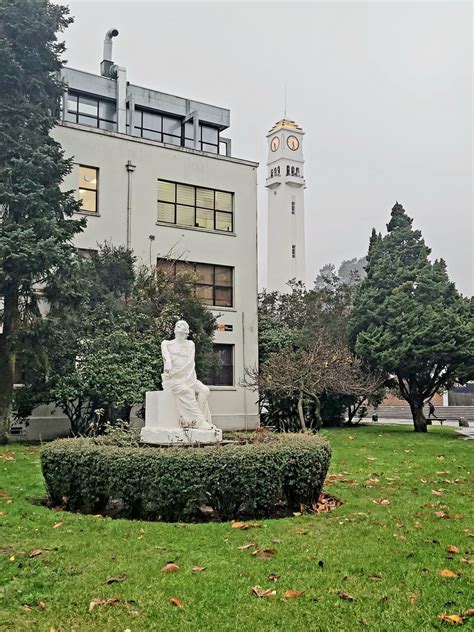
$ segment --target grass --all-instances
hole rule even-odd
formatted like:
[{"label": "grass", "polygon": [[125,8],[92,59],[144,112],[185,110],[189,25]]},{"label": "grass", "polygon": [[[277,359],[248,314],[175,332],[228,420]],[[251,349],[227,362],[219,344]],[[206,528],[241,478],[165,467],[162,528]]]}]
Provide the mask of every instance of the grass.
[{"label": "grass", "polygon": [[[263,526],[243,531],[231,528],[230,523],[187,525],[137,522],[54,512],[31,502],[44,494],[38,447],[7,446],[0,451],[0,630],[122,631],[173,630],[187,631],[280,630],[348,631],[361,630],[441,630],[452,625],[438,620],[438,613],[461,614],[473,606],[472,566],[468,562],[474,542],[472,488],[473,442],[460,440],[451,428],[431,428],[428,435],[417,435],[405,426],[369,426],[352,430],[336,429],[324,432],[333,446],[332,474],[340,474],[325,490],[343,500],[344,505],[330,513],[259,522]],[[252,541],[257,542],[259,549],[275,548],[278,554],[265,561],[238,547]],[[275,597],[258,598],[250,591],[256,585],[278,591]],[[90,602],[96,597],[121,599],[116,604],[98,605],[89,612]],[[161,568],[171,560],[181,567],[177,573],[161,573]],[[107,585],[107,577],[126,574],[124,582]],[[290,599],[282,598],[288,589],[305,592],[302,596]],[[441,569],[450,569],[458,576],[440,577]],[[53,549],[29,558],[32,549]],[[184,604],[182,609],[169,603],[174,596]],[[208,567],[197,574],[190,569],[195,565]],[[456,546],[460,553],[448,554],[447,546]],[[273,572],[281,577],[274,583],[267,578]],[[352,601],[337,596],[341,592],[354,596]],[[373,500],[389,499],[391,504],[379,505]],[[433,513],[442,511],[452,517],[440,518]],[[465,620],[465,629],[473,622]]]}]

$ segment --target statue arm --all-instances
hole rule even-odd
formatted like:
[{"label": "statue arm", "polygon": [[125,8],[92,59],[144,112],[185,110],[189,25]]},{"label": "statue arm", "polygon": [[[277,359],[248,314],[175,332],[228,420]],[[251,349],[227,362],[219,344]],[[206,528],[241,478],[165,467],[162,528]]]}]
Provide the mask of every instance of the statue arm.
[{"label": "statue arm", "polygon": [[171,370],[172,366],[171,356],[167,345],[167,341],[163,341],[161,345],[161,349],[163,361],[164,363],[164,369],[163,369],[165,374],[169,374]]}]

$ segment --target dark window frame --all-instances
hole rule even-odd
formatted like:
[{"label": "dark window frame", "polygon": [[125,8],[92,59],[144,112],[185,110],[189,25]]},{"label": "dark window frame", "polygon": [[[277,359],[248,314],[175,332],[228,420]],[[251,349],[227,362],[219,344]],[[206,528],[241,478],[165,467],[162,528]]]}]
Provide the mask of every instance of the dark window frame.
[{"label": "dark window frame", "polygon": [[[201,301],[202,304],[217,309],[234,307],[234,267],[225,265],[200,262],[176,260],[167,259],[162,257],[157,259],[157,265],[163,264],[165,267],[167,264],[175,277],[177,273],[177,265],[182,264],[187,265],[192,273],[196,274],[196,266],[207,266],[212,268],[212,284],[197,281],[193,281],[193,285],[195,296],[197,297],[196,289],[199,287],[212,287],[212,303],[206,303]],[[216,283],[216,268],[225,268],[231,271],[231,280],[230,285],[224,285]],[[216,290],[230,290],[230,305],[220,305],[216,303]]]},{"label": "dark window frame", "polygon": [[[220,154],[220,131],[219,127],[199,121],[198,145],[198,149],[202,151],[208,151],[202,147],[208,145],[216,148],[216,152],[207,152],[210,153],[214,153],[218,155]],[[217,143],[211,143],[203,140],[203,128],[211,128],[217,130]],[[183,124],[183,146],[187,146],[187,141],[193,143],[193,149],[194,147],[194,136],[191,138],[186,135],[185,124]],[[188,120],[187,123],[191,123]],[[194,131],[194,124],[193,129]]]},{"label": "dark window frame", "polygon": [[[230,364],[222,364],[211,371],[206,381],[208,385],[219,387],[235,387],[235,345],[228,343],[214,343],[213,346],[214,353],[217,353],[222,350],[230,351]],[[230,377],[226,376],[226,372],[230,370]]]},{"label": "dark window frame", "polygon": [[[94,94],[73,90],[67,92],[65,119],[66,122],[72,122],[78,124],[84,124],[79,121],[80,117],[86,118],[96,122],[96,125],[89,125],[98,129],[109,129],[100,125],[102,123],[109,123],[115,126],[115,132],[116,130],[117,122],[116,118],[117,114],[116,109],[116,102],[112,99],[108,99]],[[102,117],[99,114],[99,106],[101,102],[115,105],[115,120]],[[80,101],[81,97],[85,99],[96,101],[96,114],[94,115],[86,113],[80,111]],[[69,99],[76,99],[76,110],[69,109],[68,104]],[[67,116],[75,117],[75,120],[71,121]]]},{"label": "dark window frame", "polygon": [[[144,135],[143,132],[146,131],[158,134],[161,138],[156,142],[162,142],[166,143],[168,142],[163,138],[167,136],[178,139],[180,141],[176,145],[173,143],[168,143],[177,146],[183,146],[183,130],[184,126],[182,117],[176,116],[170,113],[159,110],[154,110],[140,107],[136,107],[134,113],[133,130],[139,132],[139,137],[151,140],[157,140]],[[173,134],[163,130],[163,118],[172,119],[180,123],[180,129],[179,134]],[[144,114],[153,115],[160,118],[160,129],[157,130],[144,126],[143,119]],[[139,119],[138,125],[135,118],[138,113]]]},{"label": "dark window frame", "polygon": [[[169,204],[174,206],[174,216],[172,222],[158,219],[157,221],[165,224],[189,227],[200,230],[211,230],[220,233],[234,233],[234,193],[229,191],[194,185],[159,178],[156,183],[165,182],[169,184],[173,184],[175,188],[174,202],[170,202],[166,200],[160,200],[157,190],[157,214],[158,212],[158,205],[160,202],[164,204]],[[178,185],[193,187],[195,200],[194,205],[177,202],[177,189]],[[193,225],[181,224],[177,222],[177,206],[183,206],[194,210],[194,217]],[[197,191],[200,189],[213,192],[213,209],[208,209],[198,206],[197,201]],[[232,211],[221,210],[216,208],[216,193],[224,193],[232,195]],[[213,215],[213,228],[210,229],[204,226],[200,226],[197,222],[197,209],[212,211]],[[217,213],[224,213],[230,216],[230,230],[219,229],[216,226]]]},{"label": "dark window frame", "polygon": [[79,175],[81,167],[94,170],[96,173],[96,184],[95,188],[91,188],[83,186],[78,187],[79,193],[81,189],[95,193],[95,211],[88,210],[81,205],[80,212],[85,213],[92,215],[99,215],[99,179],[100,169],[97,167],[89,165],[79,164]]}]

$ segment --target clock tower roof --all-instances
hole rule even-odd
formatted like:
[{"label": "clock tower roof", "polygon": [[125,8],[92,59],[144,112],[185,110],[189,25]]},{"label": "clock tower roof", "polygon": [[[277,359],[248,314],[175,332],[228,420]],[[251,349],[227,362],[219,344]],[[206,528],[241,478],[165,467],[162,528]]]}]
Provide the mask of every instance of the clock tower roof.
[{"label": "clock tower roof", "polygon": [[283,118],[277,122],[272,128],[269,132],[270,133],[282,128],[294,130],[302,131],[302,128],[295,123],[296,122],[285,118]]}]

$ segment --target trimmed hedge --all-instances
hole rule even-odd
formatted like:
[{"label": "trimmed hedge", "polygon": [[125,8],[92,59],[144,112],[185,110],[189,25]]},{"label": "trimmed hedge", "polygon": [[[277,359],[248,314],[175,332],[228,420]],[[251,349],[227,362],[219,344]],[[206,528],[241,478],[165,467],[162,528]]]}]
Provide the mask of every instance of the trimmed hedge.
[{"label": "trimmed hedge", "polygon": [[173,521],[202,519],[201,505],[210,506],[218,519],[225,520],[240,517],[267,517],[275,514],[275,508],[283,504],[289,511],[299,510],[301,505],[310,507],[319,496],[329,465],[331,453],[329,444],[318,436],[297,434],[273,435],[268,441],[236,445],[230,444],[199,448],[158,448],[128,447],[99,444],[92,439],[60,439],[42,448],[41,464],[50,501],[53,505],[64,504],[66,509],[88,513],[101,513],[112,503],[121,507],[120,515],[124,517]]}]

